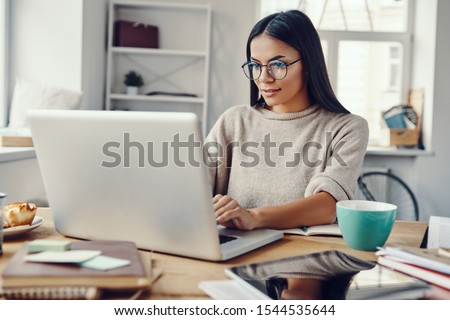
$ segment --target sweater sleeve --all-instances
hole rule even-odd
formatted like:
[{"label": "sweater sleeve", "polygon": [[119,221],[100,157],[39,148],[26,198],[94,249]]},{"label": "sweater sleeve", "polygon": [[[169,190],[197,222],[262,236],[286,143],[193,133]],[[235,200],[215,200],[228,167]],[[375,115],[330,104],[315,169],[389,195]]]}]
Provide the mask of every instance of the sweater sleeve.
[{"label": "sweater sleeve", "polygon": [[328,147],[327,157],[323,171],[314,175],[307,186],[305,192],[305,196],[309,196],[324,191],[332,195],[338,201],[352,199],[355,195],[357,179],[361,171],[362,165],[367,148],[369,131],[367,121],[360,117],[352,116],[351,120],[338,127],[333,134],[331,142]]},{"label": "sweater sleeve", "polygon": [[226,122],[223,114],[217,121],[206,138],[204,146],[205,148],[207,159],[206,163],[209,169],[211,186],[214,195],[219,194],[227,194],[231,162],[231,153],[229,153],[227,149],[226,128]]}]

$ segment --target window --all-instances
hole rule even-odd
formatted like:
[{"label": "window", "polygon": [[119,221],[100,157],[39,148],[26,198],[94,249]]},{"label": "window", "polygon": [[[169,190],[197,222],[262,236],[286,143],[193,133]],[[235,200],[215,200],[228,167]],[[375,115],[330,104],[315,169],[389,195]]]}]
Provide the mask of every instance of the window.
[{"label": "window", "polygon": [[310,18],[319,32],[326,59],[331,82],[338,98],[345,107],[353,113],[360,115],[368,120],[370,131],[369,145],[380,145],[382,141],[382,130],[383,126],[381,112],[401,103],[406,103],[410,84],[410,67],[412,44],[412,20],[413,0],[286,0],[282,1],[272,0],[261,0],[261,17],[273,12],[292,9],[298,9],[306,13]]},{"label": "window", "polygon": [[388,47],[389,53],[389,63],[387,73],[387,90],[398,91],[401,85],[401,69],[402,65],[401,63],[402,59],[401,58],[403,55],[401,46],[394,44]]},{"label": "window", "polygon": [[7,110],[7,66],[6,62],[7,56],[7,23],[8,1],[1,1],[0,4],[0,127],[6,126]]}]

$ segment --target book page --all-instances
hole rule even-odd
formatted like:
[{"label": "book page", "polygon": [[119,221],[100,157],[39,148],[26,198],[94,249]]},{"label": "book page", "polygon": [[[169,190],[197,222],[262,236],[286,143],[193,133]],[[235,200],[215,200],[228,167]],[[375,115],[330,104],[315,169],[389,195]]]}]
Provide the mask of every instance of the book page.
[{"label": "book page", "polygon": [[340,236],[342,235],[338,224],[329,224],[327,225],[321,225],[309,227],[307,231],[307,235],[336,235]]},{"label": "book page", "polygon": [[341,232],[338,224],[329,224],[327,225],[319,225],[307,227],[301,227],[297,228],[285,229],[282,231],[286,234],[294,234],[306,236],[321,235],[328,235],[341,236]]},{"label": "book page", "polygon": [[295,228],[283,229],[284,234],[290,234],[301,235],[306,236],[307,235],[303,228],[299,227],[297,228]]},{"label": "book page", "polygon": [[427,248],[434,249],[441,247],[446,248],[450,248],[450,218],[447,217],[431,216],[429,222],[428,239],[428,243]]},{"label": "book page", "polygon": [[438,254],[438,249],[424,249],[413,247],[385,247],[377,252],[376,255],[386,256],[389,258],[393,257],[409,264],[433,270],[450,275],[450,259],[447,257]]}]

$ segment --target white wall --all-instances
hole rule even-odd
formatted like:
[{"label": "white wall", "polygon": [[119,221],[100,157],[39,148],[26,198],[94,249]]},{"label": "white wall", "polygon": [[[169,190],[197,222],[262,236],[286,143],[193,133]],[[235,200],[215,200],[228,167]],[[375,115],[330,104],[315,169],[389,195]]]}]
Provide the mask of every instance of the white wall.
[{"label": "white wall", "polygon": [[416,0],[416,4],[415,13],[416,11],[413,47],[414,56],[413,59],[412,81],[411,86],[414,88],[424,88],[425,92],[425,105],[423,119],[423,141],[426,146],[431,149],[432,143],[433,110],[434,98],[434,83],[436,47],[437,39],[436,40],[438,0]]},{"label": "white wall", "polygon": [[18,77],[37,82],[50,85],[58,85],[74,90],[81,90],[82,44],[83,0],[42,0],[38,1],[32,0],[13,0],[12,5],[12,69],[12,79],[14,80]]},{"label": "white wall", "polygon": [[82,109],[99,109],[103,108],[106,38],[106,0],[13,0],[12,5],[12,40],[11,47],[12,67],[10,80],[12,91],[16,79],[20,78],[52,86],[60,86],[71,90],[84,91]]}]

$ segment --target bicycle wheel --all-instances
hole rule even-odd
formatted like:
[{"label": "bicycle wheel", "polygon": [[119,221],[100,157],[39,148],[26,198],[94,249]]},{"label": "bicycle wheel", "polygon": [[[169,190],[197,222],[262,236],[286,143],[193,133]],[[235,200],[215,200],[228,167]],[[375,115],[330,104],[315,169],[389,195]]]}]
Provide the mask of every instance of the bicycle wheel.
[{"label": "bicycle wheel", "polygon": [[357,199],[359,199],[391,203],[397,206],[397,220],[419,221],[419,213],[417,201],[411,189],[400,178],[389,172],[368,172],[362,174],[358,179],[358,186]]}]

